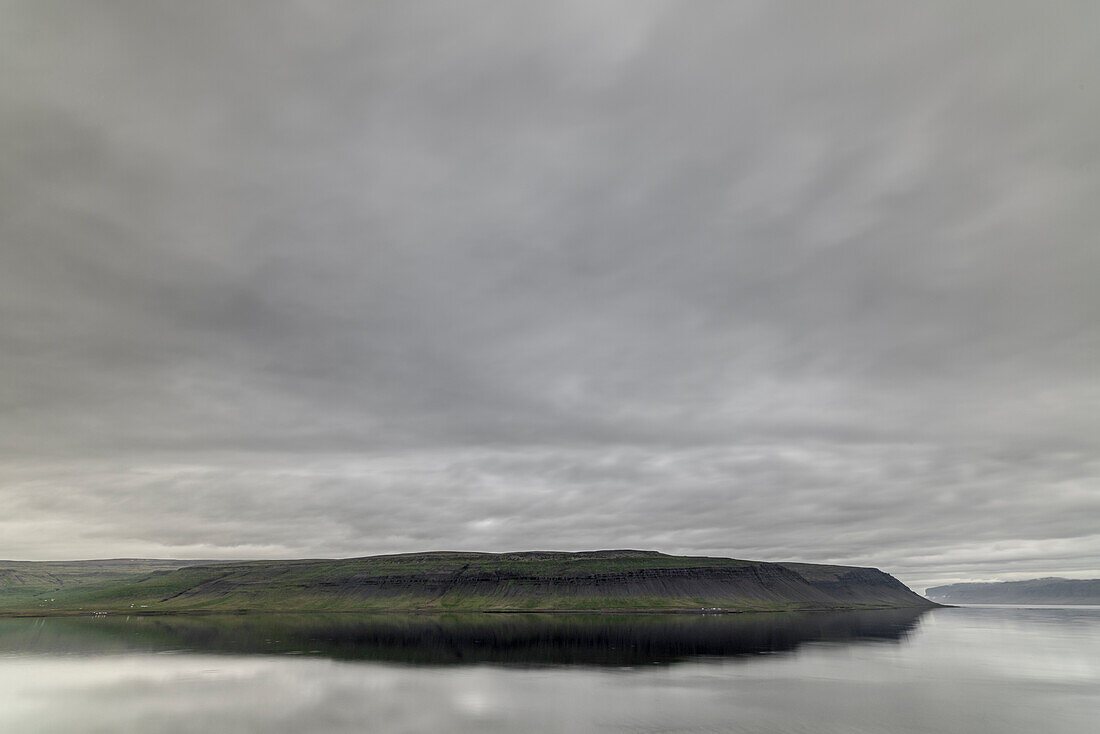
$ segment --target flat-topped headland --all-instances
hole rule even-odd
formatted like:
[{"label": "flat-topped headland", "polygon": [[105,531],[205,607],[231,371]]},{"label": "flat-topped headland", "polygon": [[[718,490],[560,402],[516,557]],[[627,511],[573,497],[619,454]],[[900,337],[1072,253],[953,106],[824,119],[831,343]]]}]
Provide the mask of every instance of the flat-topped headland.
[{"label": "flat-topped headland", "polygon": [[542,551],[504,553],[428,552],[341,559],[209,562],[130,560],[66,562],[0,562],[0,612],[42,614],[106,612],[147,613],[222,611],[754,611],[920,607],[937,606],[883,571],[872,568],[669,555],[653,551],[609,550],[571,553]]}]

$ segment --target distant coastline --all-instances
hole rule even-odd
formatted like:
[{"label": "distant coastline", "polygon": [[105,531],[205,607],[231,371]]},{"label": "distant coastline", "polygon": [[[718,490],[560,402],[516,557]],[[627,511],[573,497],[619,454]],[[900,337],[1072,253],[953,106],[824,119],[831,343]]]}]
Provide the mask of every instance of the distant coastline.
[{"label": "distant coastline", "polygon": [[1062,605],[1100,605],[1100,579],[1072,579],[1050,577],[1007,582],[962,583],[926,588],[926,596],[936,602],[947,604],[1039,604]]}]

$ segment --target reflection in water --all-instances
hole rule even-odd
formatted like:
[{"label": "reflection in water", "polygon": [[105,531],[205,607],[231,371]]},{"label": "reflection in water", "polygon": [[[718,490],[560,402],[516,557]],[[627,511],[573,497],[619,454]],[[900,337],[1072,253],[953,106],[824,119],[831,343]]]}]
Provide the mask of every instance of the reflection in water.
[{"label": "reflection in water", "polygon": [[449,734],[634,734],[728,732],[784,734],[1081,734],[1096,731],[1096,712],[1100,710],[1100,610],[944,608],[923,613],[881,612],[717,616],[517,615],[255,615],[207,617],[0,619],[0,732],[26,734],[406,734],[443,731]]},{"label": "reflection in water", "polygon": [[527,665],[553,664],[619,667],[682,661],[703,656],[726,657],[791,651],[808,642],[902,641],[927,609],[905,609],[827,613],[733,614],[714,615],[508,614],[401,615],[298,614],[18,619],[0,619],[0,650],[11,652],[96,653],[185,651],[207,653],[262,654],[310,654],[336,659],[385,661],[437,665],[492,663]]}]

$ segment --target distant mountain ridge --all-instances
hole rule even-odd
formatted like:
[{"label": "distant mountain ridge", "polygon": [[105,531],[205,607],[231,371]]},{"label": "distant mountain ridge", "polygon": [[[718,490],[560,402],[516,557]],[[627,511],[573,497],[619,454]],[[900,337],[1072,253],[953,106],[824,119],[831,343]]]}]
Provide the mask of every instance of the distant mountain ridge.
[{"label": "distant mountain ridge", "polygon": [[1100,579],[1070,579],[1054,577],[1006,582],[960,583],[927,588],[926,597],[939,603],[1010,604],[1071,604],[1100,605]]},{"label": "distant mountain ridge", "polygon": [[[840,609],[936,606],[888,574],[872,568],[666,555],[655,551],[611,550],[573,553],[542,551],[507,553],[428,552],[345,559],[197,563],[165,561],[132,561],[132,574],[123,563],[113,563],[107,575],[102,562],[0,564],[0,613],[55,613],[101,611],[136,613],[199,611],[582,611],[652,611]],[[86,580],[79,575],[85,563],[93,574]]]}]

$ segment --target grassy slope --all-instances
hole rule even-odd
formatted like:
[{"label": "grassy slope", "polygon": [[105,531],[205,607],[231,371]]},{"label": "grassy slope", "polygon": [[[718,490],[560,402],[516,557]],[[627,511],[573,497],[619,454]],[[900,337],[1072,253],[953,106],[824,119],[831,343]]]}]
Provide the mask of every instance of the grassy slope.
[{"label": "grassy slope", "polygon": [[44,599],[77,595],[115,583],[128,582],[160,572],[173,571],[185,566],[207,564],[212,561],[195,561],[144,559],[109,559],[107,560],[47,562],[17,561],[0,561],[0,609],[41,606]]},{"label": "grassy slope", "polygon": [[[39,585],[20,592],[0,585],[0,610],[37,613],[62,611],[309,610],[406,610],[697,609],[701,606],[718,606],[729,609],[783,609],[821,606],[820,600],[791,591],[730,593],[713,590],[729,588],[711,585],[705,595],[666,592],[660,583],[609,583],[615,575],[675,569],[741,569],[776,566],[733,559],[671,556],[646,551],[608,551],[571,554],[548,552],[497,554],[437,552],[335,560],[232,562],[175,569],[137,569],[126,578],[100,578],[82,584],[75,581],[44,593]],[[829,582],[853,568],[790,564],[803,577]],[[853,607],[891,605],[854,597],[842,604]]]}]

